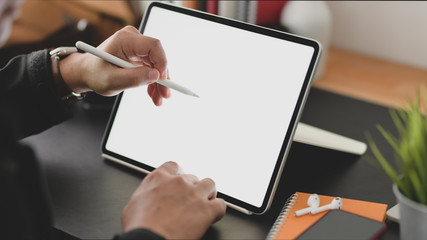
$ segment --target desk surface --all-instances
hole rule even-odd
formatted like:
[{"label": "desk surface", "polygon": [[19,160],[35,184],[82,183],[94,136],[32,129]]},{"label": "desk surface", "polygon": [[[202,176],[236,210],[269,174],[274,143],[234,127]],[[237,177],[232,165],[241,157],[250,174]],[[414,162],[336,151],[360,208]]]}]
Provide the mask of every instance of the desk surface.
[{"label": "desk surface", "polygon": [[[74,118],[43,133],[23,140],[34,147],[45,168],[50,189],[56,227],[83,239],[107,239],[121,232],[120,218],[122,210],[144,175],[104,160],[100,157],[100,144],[110,111],[106,110],[84,110],[77,104]],[[211,239],[264,239],[288,196],[294,192],[298,191],[350,198],[389,204],[389,208],[396,203],[391,187],[391,183],[385,175],[359,156],[324,149],[297,143],[293,143],[285,169],[279,185],[275,199],[269,212],[262,216],[247,216],[230,209],[222,220],[214,224],[207,232],[205,237]],[[377,122],[390,129],[392,125],[387,108],[313,88],[309,96],[301,121],[305,123],[365,142],[365,132],[370,131],[374,138],[380,140],[380,136],[375,129]],[[397,224],[387,222],[387,230],[382,239],[398,239],[399,232]],[[379,142],[379,146],[385,153],[385,157],[392,157],[391,150],[385,142]]]}]

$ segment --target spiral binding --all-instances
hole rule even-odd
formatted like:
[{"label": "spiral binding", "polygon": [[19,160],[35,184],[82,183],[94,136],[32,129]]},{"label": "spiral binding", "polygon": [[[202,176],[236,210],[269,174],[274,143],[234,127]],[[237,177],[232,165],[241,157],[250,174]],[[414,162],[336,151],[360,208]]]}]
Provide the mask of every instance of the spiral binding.
[{"label": "spiral binding", "polygon": [[299,194],[295,193],[289,197],[283,207],[280,213],[266,238],[266,240],[274,240],[277,235],[283,228],[287,221],[287,220],[291,213],[295,204],[299,197]]}]

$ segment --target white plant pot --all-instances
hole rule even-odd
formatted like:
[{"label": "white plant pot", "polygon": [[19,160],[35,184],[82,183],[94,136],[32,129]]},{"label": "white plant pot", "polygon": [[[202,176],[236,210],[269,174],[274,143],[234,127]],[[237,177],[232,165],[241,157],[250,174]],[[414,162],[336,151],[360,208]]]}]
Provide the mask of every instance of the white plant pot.
[{"label": "white plant pot", "polygon": [[393,191],[400,205],[400,238],[406,240],[412,240],[427,239],[427,206],[414,201],[410,199],[403,195],[395,184],[393,186]]}]

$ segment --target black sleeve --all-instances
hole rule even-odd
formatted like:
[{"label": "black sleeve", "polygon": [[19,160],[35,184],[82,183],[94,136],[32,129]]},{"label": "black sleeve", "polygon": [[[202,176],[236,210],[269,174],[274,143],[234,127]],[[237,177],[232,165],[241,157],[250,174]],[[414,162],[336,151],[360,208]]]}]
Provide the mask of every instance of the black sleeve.
[{"label": "black sleeve", "polygon": [[129,231],[120,235],[116,235],[113,240],[164,240],[165,238],[152,232],[152,231],[145,229],[136,229]]},{"label": "black sleeve", "polygon": [[76,239],[71,237],[65,238],[65,236],[70,236],[52,227],[52,218],[50,202],[48,197],[46,179],[32,149],[17,142],[16,140],[42,131],[61,122],[71,116],[67,106],[63,104],[56,92],[56,88],[52,75],[50,57],[47,49],[26,55],[19,56],[12,59],[4,68],[0,69],[0,208],[0,225],[1,239],[26,239],[31,240]]},{"label": "black sleeve", "polygon": [[[16,142],[17,139],[41,132],[52,126],[62,122],[71,116],[69,109],[60,99],[56,91],[51,69],[50,57],[47,49],[13,58],[4,68],[0,69],[0,192],[0,230],[2,239],[25,239],[33,240],[60,239],[78,239],[52,227],[51,209],[47,195],[45,178],[32,150],[28,147]],[[114,237],[115,240],[146,239],[160,240],[164,238],[146,229],[136,229]]]},{"label": "black sleeve", "polygon": [[42,170],[38,164],[32,150],[28,147],[5,140],[3,134],[0,138],[0,199],[0,225],[1,239],[25,239],[34,240],[49,239],[52,224],[52,220],[49,202],[47,196],[47,191],[44,176],[41,172]]},{"label": "black sleeve", "polygon": [[17,142],[11,140],[11,133],[7,127],[9,125],[4,119],[0,118],[0,204],[0,225],[1,239],[51,240],[77,240],[79,239],[52,226],[52,215],[45,175],[31,148]]},{"label": "black sleeve", "polygon": [[48,128],[61,122],[70,117],[71,113],[67,107],[61,100],[57,93],[53,78],[51,67],[50,56],[47,50],[42,50],[26,55],[18,56],[12,59],[4,68],[0,69],[0,104],[1,114],[7,116],[13,124],[11,127],[14,133],[15,138],[20,139],[30,135],[40,133]]}]

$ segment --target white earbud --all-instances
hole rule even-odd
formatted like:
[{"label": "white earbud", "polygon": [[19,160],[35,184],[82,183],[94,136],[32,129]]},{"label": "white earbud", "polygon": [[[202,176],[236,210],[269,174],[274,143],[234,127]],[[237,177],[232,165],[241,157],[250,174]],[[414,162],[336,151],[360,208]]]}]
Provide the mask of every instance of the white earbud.
[{"label": "white earbud", "polygon": [[299,210],[295,212],[296,217],[297,216],[301,216],[309,213],[315,209],[317,209],[320,205],[320,200],[317,194],[311,194],[307,201],[307,204],[309,207],[302,209]]},{"label": "white earbud", "polygon": [[314,209],[311,211],[309,212],[312,214],[316,214],[327,210],[340,209],[341,209],[343,205],[342,200],[340,197],[337,197],[333,199],[331,203]]}]

